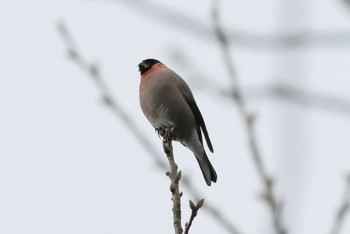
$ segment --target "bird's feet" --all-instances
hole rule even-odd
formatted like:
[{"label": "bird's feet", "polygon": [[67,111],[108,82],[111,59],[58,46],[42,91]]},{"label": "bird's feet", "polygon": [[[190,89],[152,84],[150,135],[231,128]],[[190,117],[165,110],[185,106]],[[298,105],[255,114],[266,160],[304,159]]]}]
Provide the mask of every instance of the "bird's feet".
[{"label": "bird's feet", "polygon": [[166,128],[167,129],[162,129],[162,133],[160,134],[163,138],[164,143],[165,142],[169,140],[176,140],[175,129],[175,128],[173,125],[170,129]]},{"label": "bird's feet", "polygon": [[156,128],[155,131],[158,135],[160,137],[164,137],[165,134],[165,130],[163,128],[159,127],[160,128]]}]

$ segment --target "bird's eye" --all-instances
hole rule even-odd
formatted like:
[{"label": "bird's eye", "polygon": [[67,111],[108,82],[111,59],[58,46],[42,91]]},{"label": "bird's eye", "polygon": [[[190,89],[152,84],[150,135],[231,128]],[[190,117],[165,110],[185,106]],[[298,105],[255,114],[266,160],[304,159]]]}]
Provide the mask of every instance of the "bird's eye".
[{"label": "bird's eye", "polygon": [[149,64],[145,63],[140,64],[143,66],[141,67],[148,68],[149,66]]}]

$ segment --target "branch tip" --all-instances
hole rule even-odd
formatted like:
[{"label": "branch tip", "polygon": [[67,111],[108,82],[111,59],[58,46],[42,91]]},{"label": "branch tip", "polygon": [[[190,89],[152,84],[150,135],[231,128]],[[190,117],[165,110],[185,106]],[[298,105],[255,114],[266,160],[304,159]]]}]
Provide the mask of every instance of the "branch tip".
[{"label": "branch tip", "polygon": [[175,178],[175,183],[179,183],[179,179],[180,180],[182,176],[181,169],[177,174]]},{"label": "branch tip", "polygon": [[203,197],[199,202],[198,200],[197,207],[198,209],[202,207],[204,203],[205,199]]},{"label": "branch tip", "polygon": [[189,205],[192,210],[196,208],[196,207],[192,200],[189,200]]}]

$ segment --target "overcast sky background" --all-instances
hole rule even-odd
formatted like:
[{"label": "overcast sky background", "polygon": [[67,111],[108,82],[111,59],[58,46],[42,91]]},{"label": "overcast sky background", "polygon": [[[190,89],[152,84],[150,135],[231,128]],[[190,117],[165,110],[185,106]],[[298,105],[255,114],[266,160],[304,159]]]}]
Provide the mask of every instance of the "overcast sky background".
[{"label": "overcast sky background", "polygon": [[[273,233],[269,210],[260,197],[263,188],[257,175],[247,143],[245,130],[233,101],[217,92],[227,89],[230,83],[220,50],[212,30],[210,1],[188,1],[134,0],[96,1],[0,0],[0,221],[0,233],[13,234],[71,234],[154,233],[173,233],[169,181],[127,127],[104,105],[92,79],[67,57],[65,44],[57,31],[57,21],[65,22],[82,54],[90,61],[99,63],[102,74],[120,105],[131,115],[135,124],[159,151],[163,155],[161,141],[141,112],[138,99],[139,75],[137,64],[145,58],[157,58],[181,75],[191,87],[206,123],[216,153],[208,155],[218,174],[218,182],[207,188],[191,151],[174,142],[174,154],[179,167],[206,201],[215,207],[243,233]],[[311,40],[305,45],[280,48],[262,46],[262,39],[255,42],[239,40],[231,46],[239,81],[247,94],[248,109],[257,114],[256,131],[258,143],[268,171],[275,179],[277,197],[283,200],[284,207],[283,218],[289,232],[294,234],[330,233],[345,187],[345,175],[350,172],[350,112],[345,109],[316,108],[273,97],[262,91],[273,84],[282,84],[324,96],[350,100],[350,41],[315,43]],[[343,38],[350,33],[350,7],[342,0],[328,0],[238,1],[220,1],[221,19],[225,29],[255,35],[273,36],[283,33],[313,32],[339,35]],[[206,211],[200,210],[192,228],[192,233],[230,233]],[[185,188],[183,193],[183,224],[190,215],[188,200],[192,198]],[[342,233],[350,233],[350,218],[346,217]]]}]

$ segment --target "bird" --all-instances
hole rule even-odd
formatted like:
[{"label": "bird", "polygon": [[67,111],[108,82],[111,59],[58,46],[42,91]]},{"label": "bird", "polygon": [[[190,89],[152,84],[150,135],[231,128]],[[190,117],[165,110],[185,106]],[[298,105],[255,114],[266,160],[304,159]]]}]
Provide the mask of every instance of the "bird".
[{"label": "bird", "polygon": [[166,129],[173,129],[174,135],[174,140],[179,142],[193,152],[201,170],[206,183],[208,186],[217,181],[217,174],[207,155],[203,145],[202,132],[203,132],[208,148],[212,153],[214,152],[204,120],[191,91],[187,84],[178,74],[156,59],[150,58],[144,60],[138,65],[140,74],[139,98],[141,109],[148,120],[158,133]]}]

